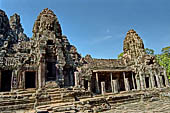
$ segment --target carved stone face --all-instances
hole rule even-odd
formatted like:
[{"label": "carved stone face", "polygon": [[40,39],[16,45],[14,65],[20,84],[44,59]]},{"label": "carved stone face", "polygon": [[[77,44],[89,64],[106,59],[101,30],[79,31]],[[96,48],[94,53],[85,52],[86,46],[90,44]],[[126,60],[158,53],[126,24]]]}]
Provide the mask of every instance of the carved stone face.
[{"label": "carved stone face", "polygon": [[54,31],[54,28],[55,20],[53,17],[52,19],[50,15],[42,15],[42,17],[40,19],[40,26],[42,29],[40,30],[45,30]]},{"label": "carved stone face", "polygon": [[48,9],[44,9],[40,14],[37,19],[34,25],[33,32],[35,33],[46,34],[50,34],[48,33],[52,32],[56,34],[56,36],[61,36],[62,32],[61,34],[61,28],[56,16],[52,11]]},{"label": "carved stone face", "polygon": [[4,11],[0,10],[0,34],[3,34],[7,32],[10,27],[9,25],[9,21],[7,16]]}]

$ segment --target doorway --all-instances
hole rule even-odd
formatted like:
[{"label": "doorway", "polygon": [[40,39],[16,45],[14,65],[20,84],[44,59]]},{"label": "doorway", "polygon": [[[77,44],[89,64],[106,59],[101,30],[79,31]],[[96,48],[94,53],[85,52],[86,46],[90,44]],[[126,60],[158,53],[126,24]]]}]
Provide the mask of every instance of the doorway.
[{"label": "doorway", "polygon": [[28,88],[36,88],[36,85],[34,84],[36,83],[35,79],[36,81],[35,76],[35,72],[25,72],[25,86],[26,90]]},{"label": "doorway", "polygon": [[149,77],[145,77],[146,88],[149,88],[149,79],[150,81]]},{"label": "doorway", "polygon": [[1,92],[6,91],[10,91],[11,89],[11,81],[12,75],[12,71],[8,70],[4,70],[6,71],[2,71],[1,74],[1,90],[0,91],[3,91]]},{"label": "doorway", "polygon": [[56,68],[55,64],[57,63],[54,62],[47,62],[47,68],[46,81],[55,81],[56,79]]}]

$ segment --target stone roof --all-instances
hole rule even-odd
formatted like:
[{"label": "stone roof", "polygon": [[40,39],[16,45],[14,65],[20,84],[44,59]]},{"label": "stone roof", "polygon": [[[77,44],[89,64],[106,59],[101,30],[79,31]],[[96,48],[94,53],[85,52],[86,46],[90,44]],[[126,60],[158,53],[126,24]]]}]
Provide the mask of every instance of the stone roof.
[{"label": "stone roof", "polygon": [[93,70],[117,70],[115,69],[119,70],[123,70],[128,68],[123,64],[123,63],[121,59],[99,59],[93,58],[89,55],[86,55],[84,59],[87,64],[88,66],[89,64],[89,68]]}]

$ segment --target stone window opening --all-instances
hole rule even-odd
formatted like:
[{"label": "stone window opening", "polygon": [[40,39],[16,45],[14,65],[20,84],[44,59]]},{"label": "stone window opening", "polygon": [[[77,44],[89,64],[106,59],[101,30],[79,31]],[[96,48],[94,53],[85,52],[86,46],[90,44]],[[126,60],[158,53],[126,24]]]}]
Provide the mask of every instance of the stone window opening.
[{"label": "stone window opening", "polygon": [[3,70],[5,71],[1,71],[1,87],[0,91],[4,92],[12,90],[11,89],[11,85],[12,71],[10,70]]},{"label": "stone window opening", "polygon": [[25,72],[25,87],[26,89],[31,88],[36,88],[36,74],[33,70],[33,72],[27,71],[29,72]]},{"label": "stone window opening", "polygon": [[149,77],[145,77],[146,88],[149,88]]},{"label": "stone window opening", "polygon": [[46,76],[46,81],[55,81],[56,79],[56,68],[55,64],[57,63],[53,62],[47,62],[47,69],[46,73],[47,71]]},{"label": "stone window opening", "polygon": [[48,40],[47,43],[47,45],[53,45],[53,43],[54,45],[53,40]]}]

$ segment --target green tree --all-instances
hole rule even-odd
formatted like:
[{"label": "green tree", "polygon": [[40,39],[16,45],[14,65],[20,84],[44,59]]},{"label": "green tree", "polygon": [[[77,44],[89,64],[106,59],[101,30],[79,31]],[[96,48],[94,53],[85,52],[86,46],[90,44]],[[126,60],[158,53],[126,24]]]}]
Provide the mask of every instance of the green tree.
[{"label": "green tree", "polygon": [[121,59],[123,56],[124,52],[123,52],[118,55],[118,59]]},{"label": "green tree", "polygon": [[170,56],[170,46],[167,47],[163,48],[162,49],[162,53],[166,54],[169,58]]},{"label": "green tree", "polygon": [[170,46],[168,47],[162,48],[162,51],[161,52],[163,53],[156,55],[156,60],[157,58],[158,63],[166,69],[168,78],[170,79]]},{"label": "green tree", "polygon": [[144,49],[146,53],[150,55],[154,55],[154,50],[152,49],[146,48]]}]

